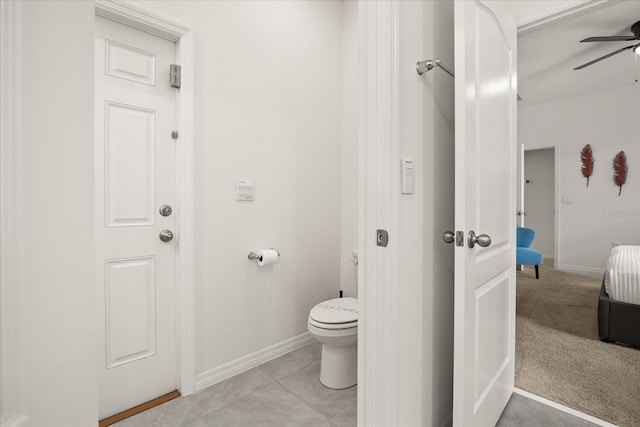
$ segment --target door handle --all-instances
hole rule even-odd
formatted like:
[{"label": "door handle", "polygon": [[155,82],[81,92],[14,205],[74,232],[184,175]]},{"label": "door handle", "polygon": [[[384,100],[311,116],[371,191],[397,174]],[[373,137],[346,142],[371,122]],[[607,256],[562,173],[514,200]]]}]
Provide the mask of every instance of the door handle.
[{"label": "door handle", "polygon": [[455,235],[454,232],[450,231],[445,231],[442,236],[444,242],[447,243],[453,243],[455,239]]},{"label": "door handle", "polygon": [[160,240],[164,242],[168,242],[172,240],[174,236],[172,232],[169,230],[165,230],[167,229],[163,230],[162,230],[159,235]]},{"label": "door handle", "polygon": [[469,232],[468,239],[468,244],[469,248],[473,248],[477,242],[478,246],[484,247],[488,247],[491,243],[491,239],[489,235],[483,234],[476,236],[474,231],[473,230]]}]

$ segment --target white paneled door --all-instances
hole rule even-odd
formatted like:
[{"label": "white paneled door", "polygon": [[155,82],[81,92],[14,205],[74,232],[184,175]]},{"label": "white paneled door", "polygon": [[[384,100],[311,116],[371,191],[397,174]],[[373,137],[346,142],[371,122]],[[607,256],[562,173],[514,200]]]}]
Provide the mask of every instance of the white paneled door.
[{"label": "white paneled door", "polygon": [[[471,0],[455,2],[455,171],[455,228],[459,235],[455,250],[455,284],[454,403],[453,426],[492,426],[496,424],[514,388],[515,323],[515,267],[516,189],[516,28],[511,18],[495,2]],[[490,236],[491,243],[482,237],[473,240],[472,234]]]},{"label": "white paneled door", "polygon": [[[175,291],[176,238],[169,240],[169,232],[175,233],[176,217],[175,207],[176,193],[175,142],[171,135],[175,125],[175,90],[169,85],[169,66],[175,60],[176,48],[174,43],[96,16],[95,55],[95,198],[96,266],[98,297],[99,369],[99,414],[102,419],[175,390],[176,386]],[[170,206],[173,211],[160,212],[163,205]],[[160,240],[161,232],[167,241]]]}]

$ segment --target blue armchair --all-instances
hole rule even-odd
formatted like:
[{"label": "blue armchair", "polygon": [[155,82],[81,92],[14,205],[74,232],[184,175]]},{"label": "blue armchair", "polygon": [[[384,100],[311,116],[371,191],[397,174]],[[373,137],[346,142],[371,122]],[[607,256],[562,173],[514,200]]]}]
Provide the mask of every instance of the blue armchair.
[{"label": "blue armchair", "polygon": [[542,253],[536,250],[529,248],[535,236],[535,232],[532,228],[518,227],[517,230],[517,234],[516,265],[534,265],[535,267],[536,279],[539,279],[539,265],[542,265],[544,257]]}]

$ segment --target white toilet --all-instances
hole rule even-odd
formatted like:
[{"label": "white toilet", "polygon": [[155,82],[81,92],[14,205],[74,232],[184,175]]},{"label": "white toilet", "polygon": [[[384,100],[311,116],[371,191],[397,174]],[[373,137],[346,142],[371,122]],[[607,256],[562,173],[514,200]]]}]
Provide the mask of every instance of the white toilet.
[{"label": "white toilet", "polygon": [[344,297],[330,300],[319,303],[311,310],[308,319],[308,330],[312,336],[322,344],[321,369],[320,380],[322,384],[329,388],[336,389],[342,389],[350,387],[357,383],[357,349],[358,299],[350,297]]}]

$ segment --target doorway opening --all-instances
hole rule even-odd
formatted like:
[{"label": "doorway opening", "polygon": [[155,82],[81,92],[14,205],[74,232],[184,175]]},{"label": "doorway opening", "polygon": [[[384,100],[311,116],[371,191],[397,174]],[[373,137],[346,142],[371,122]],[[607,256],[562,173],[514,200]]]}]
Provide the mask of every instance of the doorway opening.
[{"label": "doorway opening", "polygon": [[[632,1],[590,3],[542,19],[531,16],[529,22],[519,22],[518,49],[518,90],[522,98],[518,105],[518,136],[527,149],[542,149],[528,152],[527,157],[541,154],[554,144],[556,153],[556,215],[559,225],[555,229],[557,244],[553,253],[556,269],[549,263],[544,233],[552,228],[539,225],[529,196],[541,181],[532,174],[531,166],[525,168],[525,176],[531,183],[523,185],[527,200],[525,226],[535,228],[537,234],[532,246],[546,253],[539,280],[526,275],[532,269],[517,273],[517,313],[516,386],[609,422],[624,425],[640,418],[636,405],[627,400],[627,395],[634,395],[636,357],[640,356],[637,350],[616,345],[606,345],[600,341],[598,326],[598,301],[604,270],[612,243],[619,240],[637,241],[637,234],[624,222],[606,218],[606,206],[620,206],[626,200],[619,197],[611,177],[611,161],[617,152],[632,146],[634,132],[625,116],[609,115],[610,111],[632,111],[637,99],[637,91],[633,90],[635,70],[630,58],[620,55],[581,70],[574,70],[577,66],[611,52],[611,43],[580,44],[580,40],[596,35],[631,33],[629,17],[640,13],[640,4]],[[595,155],[595,172],[589,182],[581,172],[581,151],[586,144],[593,146]],[[619,349],[626,361],[613,370],[609,357]],[[550,44],[554,45],[553,52],[543,58],[540,54]],[[530,338],[540,336],[536,345]],[[617,377],[617,372],[625,372],[624,377]]]},{"label": "doorway opening", "polygon": [[556,253],[556,210],[555,203],[556,199],[555,166],[555,147],[541,149],[525,150],[524,155],[523,170],[524,174],[523,192],[524,206],[523,213],[525,226],[535,230],[535,238],[533,246],[544,254],[545,262],[553,262],[555,267]]}]

